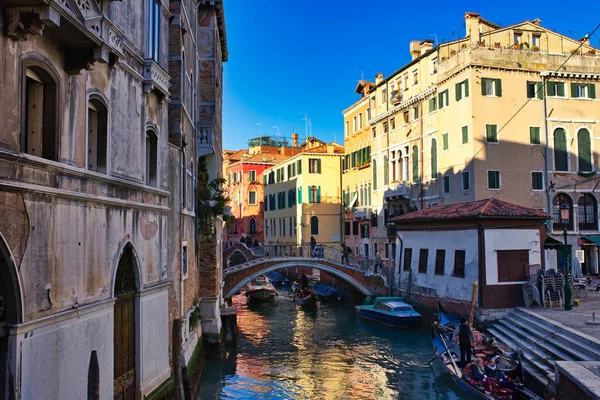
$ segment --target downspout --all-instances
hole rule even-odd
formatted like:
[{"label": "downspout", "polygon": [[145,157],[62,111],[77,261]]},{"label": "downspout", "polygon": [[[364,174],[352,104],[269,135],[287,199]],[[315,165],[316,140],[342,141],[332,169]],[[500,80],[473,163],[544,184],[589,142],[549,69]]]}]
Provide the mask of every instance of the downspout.
[{"label": "downspout", "polygon": [[420,147],[421,151],[420,164],[420,177],[419,181],[420,203],[420,209],[424,209],[424,195],[423,180],[424,176],[423,165],[424,152],[423,143],[423,103],[421,102],[419,103],[420,123],[420,133],[419,131],[420,139]]},{"label": "downspout", "polygon": [[[548,124],[547,101],[547,97],[544,92],[547,84],[545,76],[542,76],[542,89],[543,102],[544,124],[545,135],[544,152],[544,177],[546,198],[547,208],[547,213],[551,216],[551,205],[550,192],[548,164],[548,143],[549,139]],[[546,220],[547,227],[547,231],[551,233],[551,220]]]},{"label": "downspout", "polygon": [[397,266],[398,264],[398,294],[401,294],[402,271],[403,255],[403,241],[401,237],[398,232],[396,232],[396,236],[397,238],[400,242],[400,249],[398,257]]},{"label": "downspout", "polygon": [[478,301],[479,309],[484,307],[482,294],[485,282],[486,282],[485,253],[485,240],[484,229],[481,224],[481,222],[477,222],[478,242]]},{"label": "downspout", "polygon": [[[198,210],[195,203],[197,202],[195,190],[197,185],[198,165],[199,164],[195,146],[198,133],[197,121],[195,119],[193,122],[194,141],[193,139],[194,147],[193,151],[194,159],[195,171],[192,171],[193,183],[193,194],[195,214],[195,247],[199,240],[198,230],[199,224],[199,219]],[[195,38],[194,45],[194,90],[198,89],[197,85],[198,75],[198,34],[198,7],[194,7],[195,12],[194,19],[194,34]],[[195,108],[194,119],[199,115],[198,94],[193,98],[196,100],[193,106]],[[196,258],[197,266],[199,261]]]}]

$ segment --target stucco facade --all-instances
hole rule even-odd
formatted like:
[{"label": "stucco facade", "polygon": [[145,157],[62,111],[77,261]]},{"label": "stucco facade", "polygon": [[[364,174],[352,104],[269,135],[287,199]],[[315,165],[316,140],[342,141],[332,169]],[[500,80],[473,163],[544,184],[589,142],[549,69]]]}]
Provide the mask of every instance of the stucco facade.
[{"label": "stucco facade", "polygon": [[[598,193],[596,171],[599,162],[595,145],[595,127],[600,116],[595,92],[600,75],[600,59],[586,37],[578,41],[544,28],[539,20],[527,21],[504,27],[488,22],[476,13],[465,13],[466,36],[437,46],[430,40],[412,41],[410,45],[411,61],[386,78],[379,74],[369,94],[369,128],[371,132],[371,168],[376,165],[373,198],[384,198],[383,212],[378,213],[383,223],[388,215],[398,215],[437,204],[458,202],[493,197],[514,203],[544,210],[557,218],[559,204],[566,203],[571,207],[573,218],[568,227],[570,244],[580,243],[586,251],[585,273],[598,273],[598,253],[593,241],[598,235]],[[563,227],[560,223],[548,223],[550,233],[559,239]],[[550,252],[548,261],[556,267],[555,252]]]},{"label": "stucco facade", "polygon": [[320,244],[340,249],[342,217],[341,202],[341,161],[344,150],[342,146],[332,143],[306,150],[302,153],[272,167],[263,173],[267,178],[267,183],[264,189],[265,215],[265,244],[299,245],[310,242],[311,236]]}]

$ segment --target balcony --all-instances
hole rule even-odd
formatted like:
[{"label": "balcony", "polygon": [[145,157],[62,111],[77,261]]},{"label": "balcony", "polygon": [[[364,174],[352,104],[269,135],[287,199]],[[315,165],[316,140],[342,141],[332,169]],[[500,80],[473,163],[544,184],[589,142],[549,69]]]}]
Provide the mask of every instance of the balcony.
[{"label": "balcony", "polygon": [[403,99],[403,96],[402,91],[398,90],[395,90],[391,92],[391,96],[390,99],[391,103],[395,106],[401,103]]},{"label": "balcony", "polygon": [[360,206],[361,207],[356,207],[353,212],[354,218],[357,219],[370,219],[371,215],[371,211],[370,207]]},{"label": "balcony", "polygon": [[408,182],[392,182],[384,192],[384,198],[397,197],[406,197],[410,196],[410,192],[411,186]]},{"label": "balcony", "polygon": [[164,96],[166,97],[170,96],[169,90],[170,82],[170,77],[167,72],[162,69],[155,61],[150,59],[146,59],[144,65],[143,75],[144,83],[144,92],[147,93],[152,90],[156,90]]},{"label": "balcony", "polygon": [[213,130],[212,125],[206,125],[202,123],[197,123],[197,127],[196,132],[197,132],[196,143],[196,154],[201,155],[208,154],[213,152]]}]

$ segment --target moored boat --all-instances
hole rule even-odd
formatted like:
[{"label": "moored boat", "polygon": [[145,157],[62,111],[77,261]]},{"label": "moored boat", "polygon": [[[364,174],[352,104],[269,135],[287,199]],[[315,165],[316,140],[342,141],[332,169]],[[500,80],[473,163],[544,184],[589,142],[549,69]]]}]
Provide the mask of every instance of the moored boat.
[{"label": "moored boat", "polygon": [[406,328],[416,323],[421,319],[421,315],[414,310],[412,306],[404,302],[402,298],[396,297],[384,297],[382,298],[376,298],[374,304],[355,306],[356,312],[358,317],[389,327],[396,328]]},{"label": "moored boat", "polygon": [[274,301],[278,295],[275,288],[269,281],[265,276],[260,276],[250,282],[246,286],[246,295],[249,300],[253,302],[265,302]]},{"label": "moored boat", "polygon": [[282,274],[276,271],[271,271],[264,274],[271,283],[276,287],[284,287],[288,285],[289,285],[289,280]]},{"label": "moored boat", "polygon": [[[463,369],[458,366],[457,362],[460,358],[460,349],[458,343],[452,341],[452,334],[460,322],[454,316],[445,313],[440,306],[439,317],[439,322],[434,323],[432,327],[432,341],[436,357],[442,361],[445,368],[457,385],[472,398],[494,400],[513,400],[520,399],[541,400],[541,398],[524,387],[522,383],[514,379],[520,372],[521,365],[516,361],[498,354],[498,350],[486,342],[485,348],[489,351],[485,354],[482,349],[477,347],[479,341],[476,334],[476,343],[474,347],[476,357],[486,358],[483,363],[487,363],[490,358],[494,358],[498,369],[505,373],[507,379],[501,384],[498,380],[487,378],[481,382],[475,382],[469,375],[470,363]],[[493,350],[490,355],[489,350]]]},{"label": "moored boat", "polygon": [[316,297],[319,301],[328,302],[333,302],[340,301],[342,296],[337,289],[331,286],[322,284],[312,285],[312,289]]}]

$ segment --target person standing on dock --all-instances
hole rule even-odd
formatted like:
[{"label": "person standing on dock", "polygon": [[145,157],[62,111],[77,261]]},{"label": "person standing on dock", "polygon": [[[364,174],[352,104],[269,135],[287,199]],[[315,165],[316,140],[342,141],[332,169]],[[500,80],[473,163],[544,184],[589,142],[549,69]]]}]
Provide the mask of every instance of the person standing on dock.
[{"label": "person standing on dock", "polygon": [[471,362],[471,354],[472,342],[475,342],[475,338],[471,327],[468,322],[467,318],[462,318],[460,326],[455,330],[453,337],[453,341],[459,343],[461,357],[460,364],[462,369],[467,364]]}]

